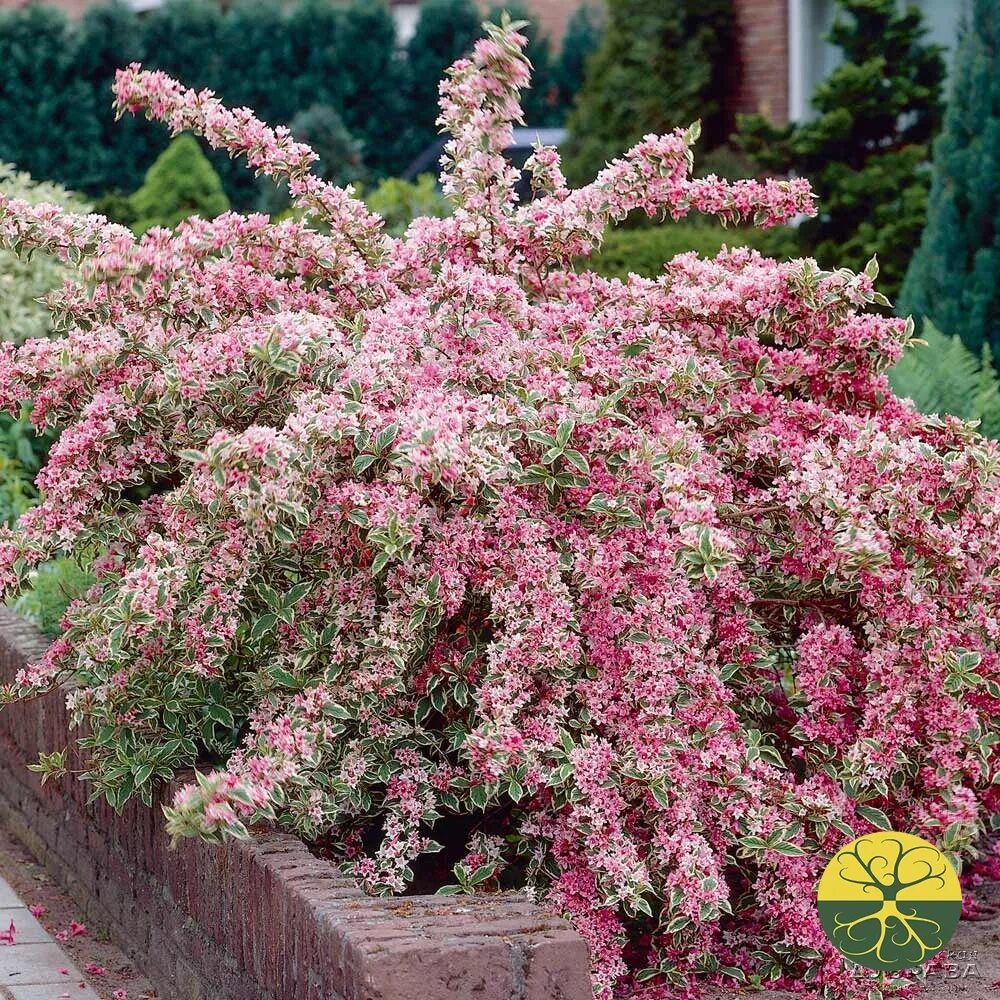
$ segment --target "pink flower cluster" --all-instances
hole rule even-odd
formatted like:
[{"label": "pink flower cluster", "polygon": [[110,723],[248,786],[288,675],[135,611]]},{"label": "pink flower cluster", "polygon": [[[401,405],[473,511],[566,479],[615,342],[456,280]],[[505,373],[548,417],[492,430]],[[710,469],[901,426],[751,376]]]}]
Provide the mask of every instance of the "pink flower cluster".
[{"label": "pink flower cluster", "polygon": [[171,833],[221,840],[266,817],[328,845],[372,892],[399,892],[454,829],[471,830],[457,888],[488,890],[515,880],[568,915],[590,942],[597,994],[668,995],[696,981],[808,982],[838,995],[865,994],[872,983],[827,946],[811,900],[822,863],[850,837],[889,822],[970,858],[987,816],[998,810],[1000,451],[958,420],[927,418],[891,394],[885,374],[910,338],[908,323],[871,312],[872,278],[727,248],[714,261],[681,254],[655,279],[607,280],[572,264],[631,210],[680,217],[693,210],[768,225],[813,210],[806,182],[738,182],[690,178],[692,130],[646,138],[581,191],[567,190],[554,149],[533,154],[538,199],[519,206],[503,151],[529,72],[515,26],[491,32],[442,84],[442,125],[450,132],[443,182],[456,204],[452,218],[416,220],[402,240],[389,239],[359,201],[307,173],[312,154],[288,134],[134,66],[118,75],[118,101],[248,158],[251,167],[289,179],[305,220],[281,223],[230,215],[133,237],[114,226],[0,198],[0,242],[22,251],[60,247],[81,274],[51,299],[66,335],[0,352],[0,404],[13,409],[30,400],[36,422],[63,430],[40,479],[43,501],[0,539],[0,581],[13,592],[39,562],[59,552],[98,552],[95,587],[66,613],[64,637],[5,694],[13,699],[68,678],[90,779],[116,805],[209,753],[221,764],[179,794],[167,817]]}]

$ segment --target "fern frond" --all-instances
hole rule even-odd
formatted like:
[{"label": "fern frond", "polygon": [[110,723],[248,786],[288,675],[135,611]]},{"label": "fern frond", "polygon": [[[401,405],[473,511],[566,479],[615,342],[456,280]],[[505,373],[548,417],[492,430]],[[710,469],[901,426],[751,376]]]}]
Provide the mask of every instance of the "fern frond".
[{"label": "fern frond", "polygon": [[987,346],[981,359],[968,350],[958,337],[944,334],[926,319],[921,337],[926,343],[913,345],[889,373],[890,384],[898,396],[909,398],[920,411],[929,414],[949,414],[968,420],[979,420],[981,433],[991,437],[1000,437],[1000,383]]}]

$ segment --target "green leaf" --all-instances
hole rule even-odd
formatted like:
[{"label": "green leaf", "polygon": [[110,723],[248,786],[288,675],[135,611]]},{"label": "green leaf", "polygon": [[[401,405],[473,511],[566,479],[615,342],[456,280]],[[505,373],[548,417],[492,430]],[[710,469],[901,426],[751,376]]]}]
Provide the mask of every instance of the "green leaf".
[{"label": "green leaf", "polygon": [[858,805],[855,810],[864,818],[879,829],[884,830],[892,830],[892,825],[886,813],[878,808],[867,805]]},{"label": "green leaf", "polygon": [[206,712],[209,718],[223,726],[230,729],[235,728],[235,719],[232,712],[225,706],[215,703],[208,703],[206,706]]},{"label": "green leaf", "polygon": [[277,620],[275,614],[265,614],[256,620],[250,632],[250,638],[255,640],[260,638],[273,627]]}]

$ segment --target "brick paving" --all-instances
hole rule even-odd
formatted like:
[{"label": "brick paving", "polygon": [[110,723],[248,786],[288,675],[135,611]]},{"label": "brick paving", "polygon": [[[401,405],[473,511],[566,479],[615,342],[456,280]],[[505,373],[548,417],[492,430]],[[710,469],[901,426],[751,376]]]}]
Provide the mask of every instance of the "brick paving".
[{"label": "brick paving", "polygon": [[85,984],[83,975],[61,947],[38,922],[7,882],[0,878],[0,934],[14,924],[14,944],[0,943],[0,996],[7,1000],[99,1000],[98,994]]}]

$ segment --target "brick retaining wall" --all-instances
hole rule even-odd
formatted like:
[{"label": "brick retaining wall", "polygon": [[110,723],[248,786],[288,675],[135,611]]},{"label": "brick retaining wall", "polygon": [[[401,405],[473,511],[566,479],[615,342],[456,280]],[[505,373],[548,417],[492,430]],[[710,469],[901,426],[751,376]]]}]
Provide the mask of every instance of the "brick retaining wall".
[{"label": "brick retaining wall", "polygon": [[[89,920],[106,928],[168,1000],[591,1000],[585,942],[563,921],[518,896],[368,898],[332,865],[313,857],[298,839],[278,832],[257,832],[252,840],[220,848],[188,841],[170,850],[159,809],[130,804],[120,818],[104,803],[86,804],[87,786],[70,778],[42,783],[25,765],[67,744],[67,715],[59,692],[0,710],[0,816],[77,901]],[[10,682],[15,671],[45,650],[45,642],[35,629],[5,609],[0,609],[0,682]]]}]

